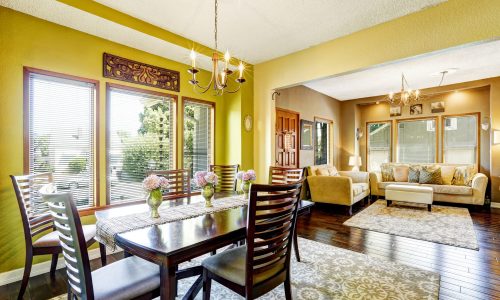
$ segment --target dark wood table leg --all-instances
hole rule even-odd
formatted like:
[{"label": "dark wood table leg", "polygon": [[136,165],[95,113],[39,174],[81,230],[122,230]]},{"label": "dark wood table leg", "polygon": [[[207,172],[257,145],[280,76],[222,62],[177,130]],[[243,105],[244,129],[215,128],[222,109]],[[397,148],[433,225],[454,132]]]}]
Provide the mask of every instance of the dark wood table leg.
[{"label": "dark wood table leg", "polygon": [[160,265],[160,300],[174,300],[176,297],[176,272],[177,266]]}]

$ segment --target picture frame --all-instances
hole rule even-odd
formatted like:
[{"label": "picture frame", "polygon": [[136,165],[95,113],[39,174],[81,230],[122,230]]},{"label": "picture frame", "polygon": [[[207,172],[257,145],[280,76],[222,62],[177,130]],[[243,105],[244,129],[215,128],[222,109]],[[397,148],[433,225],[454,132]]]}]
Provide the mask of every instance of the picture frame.
[{"label": "picture frame", "polygon": [[444,101],[439,101],[435,102],[432,102],[431,105],[431,113],[441,113],[445,112],[445,105]]},{"label": "picture frame", "polygon": [[423,105],[421,104],[415,104],[410,106],[410,115],[418,115],[423,114]]},{"label": "picture frame", "polygon": [[390,117],[394,117],[401,116],[402,109],[401,106],[397,105],[391,105],[389,109]]},{"label": "picture frame", "polygon": [[300,150],[313,150],[314,148],[314,122],[302,119],[301,118],[300,125]]}]

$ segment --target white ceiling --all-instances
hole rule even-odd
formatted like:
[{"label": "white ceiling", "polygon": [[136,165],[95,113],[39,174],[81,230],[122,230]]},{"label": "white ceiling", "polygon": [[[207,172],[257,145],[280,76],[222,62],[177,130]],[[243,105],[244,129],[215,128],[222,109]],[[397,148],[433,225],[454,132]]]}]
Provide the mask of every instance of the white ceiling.
[{"label": "white ceiling", "polygon": [[412,89],[420,89],[433,87],[438,85],[441,79],[439,72],[451,68],[459,68],[456,72],[445,76],[443,85],[458,83],[492,77],[500,76],[500,40],[470,45],[427,54],[421,56],[387,64],[347,74],[309,82],[304,84],[305,86],[339,100],[347,100],[382,95],[399,91],[401,86],[401,74],[404,73],[409,84]]},{"label": "white ceiling", "polygon": [[[444,2],[443,0],[360,0],[353,1],[335,0],[219,0],[219,49],[228,49],[237,57],[253,64],[265,61],[310,47],[426,8]],[[214,47],[214,0],[120,0],[95,0],[100,3],[210,47]]]}]

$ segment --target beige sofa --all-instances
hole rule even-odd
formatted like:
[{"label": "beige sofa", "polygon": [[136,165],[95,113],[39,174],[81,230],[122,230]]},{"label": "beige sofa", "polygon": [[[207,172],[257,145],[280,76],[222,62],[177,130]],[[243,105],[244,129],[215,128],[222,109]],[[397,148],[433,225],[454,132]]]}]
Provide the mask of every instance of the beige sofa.
[{"label": "beige sofa", "polygon": [[[383,182],[381,172],[370,172],[370,185],[371,195],[378,197],[380,196],[385,197],[385,189],[389,184],[408,185],[413,185],[428,186],[433,188],[433,200],[438,201],[456,203],[479,205],[483,205],[485,200],[485,194],[488,181],[488,177],[482,173],[478,173],[473,176],[471,186],[457,185],[450,185],[424,184],[405,182],[397,182],[391,181]],[[425,166],[431,165],[438,166],[453,166],[457,167],[462,166],[468,166],[461,164],[420,164],[418,165]],[[409,164],[394,163],[390,163],[391,166],[403,166]]]},{"label": "beige sofa", "polygon": [[[347,206],[350,207],[354,204],[370,195],[369,178],[369,172],[338,171],[334,167],[327,165],[307,166],[307,181],[312,201],[316,202],[329,203]],[[328,175],[318,175],[323,172],[327,170],[331,173]],[[350,208],[349,210],[350,214],[352,211]]]}]

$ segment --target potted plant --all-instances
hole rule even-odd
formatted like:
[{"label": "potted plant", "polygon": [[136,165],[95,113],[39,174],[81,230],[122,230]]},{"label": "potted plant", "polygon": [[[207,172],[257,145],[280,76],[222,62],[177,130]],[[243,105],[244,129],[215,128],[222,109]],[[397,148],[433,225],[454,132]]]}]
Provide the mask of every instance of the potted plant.
[{"label": "potted plant", "polygon": [[159,216],[158,209],[162,202],[163,194],[161,192],[169,188],[170,185],[168,180],[164,177],[159,176],[155,175],[150,175],[143,180],[143,186],[144,190],[148,193],[147,203],[150,209],[150,216],[153,218],[158,218]]},{"label": "potted plant", "polygon": [[218,182],[218,176],[213,172],[199,171],[195,173],[194,178],[195,183],[198,187],[202,188],[202,193],[201,193],[205,200],[205,207],[213,207],[211,200],[215,192],[215,187]]},{"label": "potted plant", "polygon": [[247,199],[249,195],[250,186],[252,182],[256,180],[256,174],[254,170],[250,170],[246,171],[242,171],[238,172],[237,177],[237,179],[241,181],[241,188],[244,193],[244,197]]}]

